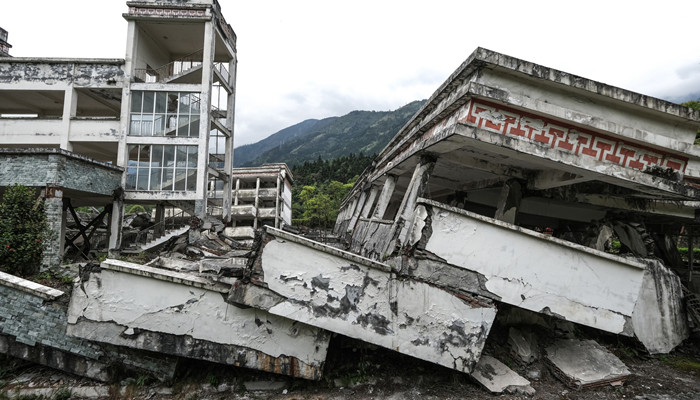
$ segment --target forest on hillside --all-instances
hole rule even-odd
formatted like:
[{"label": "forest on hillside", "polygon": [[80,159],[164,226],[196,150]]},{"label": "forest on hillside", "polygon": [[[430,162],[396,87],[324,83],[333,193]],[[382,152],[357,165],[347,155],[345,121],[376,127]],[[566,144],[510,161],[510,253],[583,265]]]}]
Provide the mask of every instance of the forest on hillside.
[{"label": "forest on hillside", "polygon": [[302,164],[295,165],[291,170],[294,177],[294,184],[292,194],[293,225],[300,225],[317,228],[331,228],[334,224],[342,201],[352,187],[356,179],[373,160],[375,156],[366,156],[361,153],[358,155],[352,154],[325,161],[320,156],[313,162],[306,161]]}]

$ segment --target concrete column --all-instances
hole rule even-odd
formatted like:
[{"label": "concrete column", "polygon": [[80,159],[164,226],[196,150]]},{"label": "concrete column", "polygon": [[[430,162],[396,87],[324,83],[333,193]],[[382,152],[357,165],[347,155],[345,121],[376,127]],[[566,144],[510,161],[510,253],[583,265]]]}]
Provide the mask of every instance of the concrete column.
[{"label": "concrete column", "polygon": [[154,233],[155,237],[160,237],[164,235],[166,230],[162,222],[165,220],[165,207],[163,203],[158,203],[155,209],[156,213],[155,218],[155,229]]},{"label": "concrete column", "polygon": [[361,212],[360,217],[363,218],[367,218],[376,198],[378,193],[379,192],[377,187],[373,185],[370,191],[369,197],[366,202]]},{"label": "concrete column", "polygon": [[434,157],[427,155],[423,155],[416,166],[412,177],[396,216],[394,224],[392,228],[392,234],[396,230],[401,229],[398,238],[400,244],[404,243],[406,238],[410,232],[411,223],[413,219],[413,213],[415,209],[417,198],[423,195],[428,182],[429,177],[435,165],[436,161]]},{"label": "concrete column", "polygon": [[393,175],[388,175],[385,181],[376,207],[374,212],[372,218],[379,219],[383,219],[390,200],[393,194],[395,187],[397,177]]},{"label": "concrete column", "polygon": [[358,220],[367,198],[367,194],[364,190],[360,196],[360,197],[352,214],[349,225],[347,226],[346,231],[347,232],[353,231]]},{"label": "concrete column", "polygon": [[70,140],[71,119],[77,115],[77,91],[71,86],[64,91],[64,101],[62,119],[62,132],[60,148],[68,151],[72,151],[72,144]]},{"label": "concrete column", "polygon": [[232,91],[228,95],[227,102],[226,127],[230,131],[230,136],[226,138],[225,147],[225,155],[224,172],[228,179],[224,184],[223,211],[223,218],[225,223],[229,223],[231,219],[232,191],[232,176],[234,149],[234,144],[235,98],[235,88],[237,61],[234,54],[234,58],[229,63],[229,79],[228,84]]},{"label": "concrete column", "polygon": [[522,191],[520,183],[517,180],[511,179],[505,182],[501,190],[496,212],[494,218],[508,223],[515,224],[518,210],[519,209],[522,197]]},{"label": "concrete column", "polygon": [[114,199],[112,205],[112,211],[110,218],[109,251],[108,249],[109,256],[113,258],[118,256],[121,248],[123,218],[124,212],[124,206],[123,195]]},{"label": "concrete column", "polygon": [[208,148],[210,128],[212,87],[213,81],[213,64],[215,44],[215,27],[213,21],[206,21],[204,29],[201,91],[200,100],[200,122],[198,152],[198,178],[196,194],[198,200],[195,201],[195,209],[196,217],[203,219],[206,217],[207,207],[208,167],[209,163]]},{"label": "concrete column", "polygon": [[275,228],[279,228],[280,224],[279,222],[280,218],[280,201],[281,193],[280,195],[281,178],[279,174],[277,177],[276,185],[275,206]]},{"label": "concrete column", "polygon": [[254,227],[256,230],[258,227],[258,216],[259,198],[260,182],[260,178],[256,178],[256,185],[254,203]]},{"label": "concrete column", "polygon": [[66,220],[66,214],[63,205],[63,190],[60,188],[47,188],[44,197],[44,210],[48,227],[50,233],[44,244],[44,249],[42,257],[42,267],[53,267],[60,266],[64,255]]}]

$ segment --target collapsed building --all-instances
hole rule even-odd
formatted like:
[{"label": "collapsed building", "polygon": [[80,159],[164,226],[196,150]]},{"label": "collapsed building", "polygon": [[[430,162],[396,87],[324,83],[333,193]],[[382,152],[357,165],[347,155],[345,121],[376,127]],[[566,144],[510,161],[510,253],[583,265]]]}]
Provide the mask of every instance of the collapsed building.
[{"label": "collapsed building", "polygon": [[[292,175],[285,165],[235,171],[231,168],[236,55],[234,35],[215,0],[167,1],[129,1],[126,60],[58,60],[7,58],[0,62],[1,186],[16,183],[42,188],[54,232],[65,231],[66,213],[81,205],[103,205],[109,224],[109,247],[116,256],[122,249],[124,203],[157,204],[153,239],[162,235],[168,218],[182,217],[177,209],[197,218],[178,232],[197,259],[170,251],[146,265],[111,258],[81,267],[70,294],[0,275],[0,289],[9,297],[27,300],[1,309],[1,352],[102,380],[113,379],[114,354],[129,349],[128,366],[171,379],[176,358],[183,357],[268,371],[294,377],[320,380],[332,332],[340,334],[479,377],[486,368],[508,369],[482,351],[502,310],[518,310],[637,339],[652,353],[667,353],[688,337],[691,308],[681,302],[700,286],[693,265],[693,232],[697,232],[696,208],[700,205],[700,152],[693,146],[700,122],[698,111],[479,48],[446,81],[382,151],[344,199],[334,231],[348,246],[328,246],[289,231]],[[565,342],[550,346],[550,362],[565,376],[559,358],[585,347],[591,354],[603,354],[594,344]],[[57,264],[67,243],[60,242],[47,254],[47,264]],[[679,256],[677,237],[687,236],[688,263]],[[600,381],[624,380],[624,366],[617,367]],[[89,242],[94,223],[77,224],[84,242]]]}]

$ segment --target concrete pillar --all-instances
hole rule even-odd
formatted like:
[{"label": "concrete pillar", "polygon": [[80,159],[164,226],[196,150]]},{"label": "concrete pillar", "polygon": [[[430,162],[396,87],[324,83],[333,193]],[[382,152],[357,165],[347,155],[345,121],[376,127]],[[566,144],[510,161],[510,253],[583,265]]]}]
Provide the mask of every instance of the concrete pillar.
[{"label": "concrete pillar", "polygon": [[54,187],[47,188],[44,195],[44,211],[46,216],[46,220],[49,230],[49,234],[44,243],[44,249],[42,257],[42,268],[60,266],[64,255],[66,220],[66,214],[63,205],[63,189]]},{"label": "concrete pillar", "polygon": [[355,209],[354,209],[351,217],[350,222],[346,229],[346,232],[354,231],[357,222],[360,216],[360,214],[364,206],[365,202],[367,198],[367,192],[363,191],[360,196],[359,200],[357,202]]},{"label": "concrete pillar", "polygon": [[254,224],[253,226],[256,230],[258,227],[258,214],[259,200],[260,178],[256,178],[256,185],[254,201]]},{"label": "concrete pillar", "polygon": [[511,179],[505,182],[501,190],[496,212],[494,218],[508,223],[515,224],[518,210],[519,209],[522,197],[522,189],[520,184],[517,180]]},{"label": "concrete pillar", "polygon": [[62,119],[62,131],[60,148],[68,151],[72,151],[72,144],[70,140],[70,134],[72,118],[76,116],[77,112],[77,91],[71,86],[64,91],[64,101]]},{"label": "concrete pillar", "polygon": [[121,247],[122,233],[122,229],[124,210],[124,204],[123,195],[114,199],[112,205],[112,212],[110,216],[110,228],[108,253],[111,258],[118,257]]},{"label": "concrete pillar", "polygon": [[165,207],[163,203],[158,203],[155,209],[156,213],[155,218],[155,224],[154,237],[162,237],[165,233],[166,228],[163,223],[165,219]]},{"label": "concrete pillar", "polygon": [[215,27],[213,21],[206,21],[204,28],[204,37],[203,48],[201,92],[200,99],[200,121],[198,151],[198,178],[196,194],[198,200],[195,201],[195,216],[203,220],[206,217],[207,207],[208,167],[209,163],[208,148],[210,128],[212,87],[213,81],[213,64],[215,44]]},{"label": "concrete pillar", "polygon": [[395,187],[397,177],[393,175],[388,175],[385,181],[376,207],[374,212],[372,218],[379,219],[383,219],[390,200],[393,194]]},{"label": "concrete pillar", "polygon": [[436,158],[429,155],[423,155],[414,170],[412,177],[396,216],[394,224],[392,228],[392,238],[396,230],[401,229],[398,238],[399,244],[405,243],[405,238],[409,235],[417,198],[423,195],[431,173],[436,163]]},{"label": "concrete pillar", "polygon": [[228,179],[224,182],[223,210],[223,215],[224,223],[228,224],[231,220],[232,190],[233,181],[232,176],[234,149],[234,144],[235,98],[235,88],[237,61],[234,54],[234,58],[229,63],[229,79],[228,84],[232,91],[228,95],[227,102],[226,127],[231,134],[225,139],[225,153],[224,172]]},{"label": "concrete pillar", "polygon": [[360,217],[363,218],[367,218],[376,198],[379,191],[377,187],[373,185],[371,188],[369,196],[361,212]]},{"label": "concrete pillar", "polygon": [[276,182],[275,207],[275,228],[279,228],[280,226],[280,201],[281,193],[280,195],[281,180],[281,176],[279,175],[278,174]]}]

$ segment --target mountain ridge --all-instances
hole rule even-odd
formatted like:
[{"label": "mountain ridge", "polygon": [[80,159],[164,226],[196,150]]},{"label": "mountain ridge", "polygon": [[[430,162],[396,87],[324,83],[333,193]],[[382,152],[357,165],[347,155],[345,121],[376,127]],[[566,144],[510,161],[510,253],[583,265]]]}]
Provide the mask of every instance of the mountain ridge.
[{"label": "mountain ridge", "polygon": [[265,163],[284,162],[291,166],[308,161],[313,161],[319,158],[331,159],[351,154],[371,154],[378,153],[398,131],[420,108],[427,100],[416,100],[392,111],[370,111],[356,110],[342,116],[306,120],[281,130],[258,142],[242,146],[234,149],[234,167],[257,166]]}]

